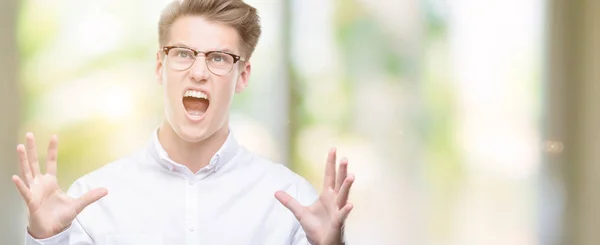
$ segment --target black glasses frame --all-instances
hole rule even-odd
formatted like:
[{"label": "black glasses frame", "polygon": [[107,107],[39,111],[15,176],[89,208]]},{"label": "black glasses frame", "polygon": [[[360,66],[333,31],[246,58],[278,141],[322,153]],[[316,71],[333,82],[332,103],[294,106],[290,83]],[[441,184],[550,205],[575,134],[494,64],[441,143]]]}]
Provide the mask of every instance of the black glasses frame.
[{"label": "black glasses frame", "polygon": [[[194,62],[189,66],[191,67],[196,60],[198,55],[202,53],[206,56],[208,56],[213,53],[219,53],[228,55],[232,57],[233,59],[233,64],[235,64],[239,61],[240,61],[244,62],[245,60],[243,57],[230,53],[222,51],[207,51],[207,52],[195,50],[188,47],[182,46],[166,46],[162,47],[162,50],[167,57],[169,53],[172,49],[179,48],[188,50],[194,53]],[[185,69],[183,70],[189,69],[189,67]],[[226,73],[226,74],[230,72],[231,70],[230,71]]]}]

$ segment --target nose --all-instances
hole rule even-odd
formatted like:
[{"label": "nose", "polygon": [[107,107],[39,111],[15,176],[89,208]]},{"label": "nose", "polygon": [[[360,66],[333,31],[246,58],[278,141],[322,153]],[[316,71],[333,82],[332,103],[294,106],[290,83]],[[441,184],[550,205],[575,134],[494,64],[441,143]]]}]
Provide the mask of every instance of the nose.
[{"label": "nose", "polygon": [[190,74],[192,79],[197,82],[204,81],[208,79],[210,71],[208,69],[206,65],[205,58],[204,56],[197,56],[195,61],[191,68],[190,69],[191,74]]}]

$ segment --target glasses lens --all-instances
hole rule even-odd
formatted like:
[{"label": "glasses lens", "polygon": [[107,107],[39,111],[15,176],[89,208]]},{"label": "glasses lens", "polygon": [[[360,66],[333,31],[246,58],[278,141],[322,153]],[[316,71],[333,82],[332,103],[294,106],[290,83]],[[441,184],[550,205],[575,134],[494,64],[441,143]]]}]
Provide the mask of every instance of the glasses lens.
[{"label": "glasses lens", "polygon": [[188,49],[182,48],[172,48],[168,53],[168,55],[169,63],[172,69],[177,70],[183,70],[187,69],[192,66],[196,58],[194,52]]},{"label": "glasses lens", "polygon": [[219,52],[210,52],[206,57],[206,64],[210,71],[217,75],[224,75],[230,72],[234,64],[234,58],[230,55],[225,53]]}]

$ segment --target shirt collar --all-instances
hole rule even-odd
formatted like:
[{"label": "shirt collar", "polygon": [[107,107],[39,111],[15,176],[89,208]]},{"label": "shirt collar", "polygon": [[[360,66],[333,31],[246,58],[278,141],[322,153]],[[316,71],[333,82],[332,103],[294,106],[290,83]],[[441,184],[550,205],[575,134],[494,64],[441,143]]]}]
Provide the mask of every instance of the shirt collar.
[{"label": "shirt collar", "polygon": [[[197,174],[209,172],[209,173],[213,173],[217,171],[225,164],[231,161],[235,156],[239,149],[239,145],[230,129],[226,140],[216,153],[211,158],[209,164],[200,170]],[[188,172],[191,173],[185,166],[170,159],[166,151],[158,139],[158,129],[153,131],[149,148],[150,155],[163,167],[170,171]]]}]

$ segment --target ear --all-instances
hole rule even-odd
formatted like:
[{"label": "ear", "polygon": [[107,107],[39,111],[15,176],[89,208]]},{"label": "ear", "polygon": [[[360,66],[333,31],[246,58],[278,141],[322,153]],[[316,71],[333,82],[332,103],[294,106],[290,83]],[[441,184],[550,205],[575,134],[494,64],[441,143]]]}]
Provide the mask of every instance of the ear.
[{"label": "ear", "polygon": [[235,88],[235,92],[238,93],[242,92],[248,85],[249,79],[251,72],[251,65],[250,61],[247,61],[242,63],[243,65],[242,70],[239,76],[238,76]]},{"label": "ear", "polygon": [[155,72],[157,81],[159,85],[163,85],[163,60],[161,59],[162,55],[161,51],[159,50],[156,55],[156,70]]}]

